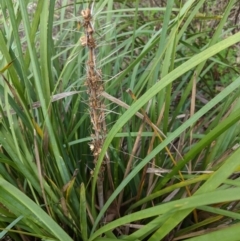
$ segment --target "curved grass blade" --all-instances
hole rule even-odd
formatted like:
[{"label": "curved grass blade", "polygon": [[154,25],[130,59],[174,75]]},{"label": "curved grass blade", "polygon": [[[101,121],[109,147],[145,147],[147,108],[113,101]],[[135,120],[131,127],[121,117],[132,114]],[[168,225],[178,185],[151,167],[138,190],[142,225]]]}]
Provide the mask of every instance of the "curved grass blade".
[{"label": "curved grass blade", "polygon": [[[112,222],[97,230],[89,239],[89,241],[95,240],[95,238],[99,236],[105,232],[113,229],[120,226],[131,222],[164,214],[168,213],[172,213],[172,218],[179,213],[183,212],[187,212],[191,209],[197,208],[199,206],[208,205],[228,201],[226,202],[237,200],[240,198],[240,193],[237,192],[240,191],[240,188],[232,188],[225,190],[216,190],[209,193],[205,193],[182,199],[163,204],[137,212],[128,215],[124,217],[118,219]],[[239,155],[240,150],[235,154]],[[160,236],[158,236],[158,240],[161,240]]]}]

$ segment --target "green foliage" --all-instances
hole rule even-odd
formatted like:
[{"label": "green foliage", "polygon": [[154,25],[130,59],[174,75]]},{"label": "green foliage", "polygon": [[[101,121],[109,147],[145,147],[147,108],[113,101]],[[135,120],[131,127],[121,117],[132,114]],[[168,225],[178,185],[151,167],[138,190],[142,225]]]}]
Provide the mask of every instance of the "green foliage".
[{"label": "green foliage", "polygon": [[[79,13],[90,5],[83,1],[63,1],[61,6],[54,0],[25,1],[1,0],[0,6],[2,13],[0,21],[0,76],[0,122],[0,218],[1,238],[7,234],[13,240],[30,240],[30,235],[42,240],[152,240],[214,240],[239,240],[239,184],[237,172],[240,166],[238,145],[240,129],[239,122],[239,92],[240,88],[239,65],[235,54],[240,42],[240,33],[233,34],[225,27],[231,13],[237,4],[237,0],[230,0],[218,15],[204,15],[204,9],[210,7],[206,0],[167,1],[167,6],[157,7],[143,1],[117,1],[109,0],[97,1],[92,5],[93,19],[98,47],[96,61],[105,82],[106,116],[108,134],[104,143],[98,162],[95,167],[89,145],[92,129],[85,83],[86,73],[87,49],[81,45],[79,40],[84,34]],[[114,191],[106,178],[104,184],[105,205],[99,211],[96,187],[104,156],[107,152],[110,158],[110,171],[113,178]],[[214,29],[209,28],[210,21],[218,21]]]}]

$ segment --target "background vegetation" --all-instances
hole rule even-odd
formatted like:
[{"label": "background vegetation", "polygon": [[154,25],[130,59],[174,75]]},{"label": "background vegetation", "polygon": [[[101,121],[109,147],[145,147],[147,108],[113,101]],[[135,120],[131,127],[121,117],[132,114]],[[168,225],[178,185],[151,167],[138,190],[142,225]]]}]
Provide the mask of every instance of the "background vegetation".
[{"label": "background vegetation", "polygon": [[[1,123],[0,128],[0,239],[5,240],[65,240],[163,240],[239,240],[240,232],[240,195],[239,174],[240,160],[239,137],[240,127],[239,123],[240,61],[239,5],[237,0],[221,1],[190,0],[146,1],[123,1],[103,0],[90,3],[81,1],[29,0],[1,0],[0,35],[0,67],[1,71],[0,98]],[[97,47],[95,51],[97,68],[104,82],[101,96],[105,103],[104,109],[107,131],[96,164],[91,149],[94,127],[89,114],[91,108],[86,83],[88,72],[88,48],[81,45],[80,40],[84,35],[84,22],[80,12],[87,7],[91,9]],[[99,189],[99,175],[104,173],[103,190]],[[99,200],[105,200],[102,208]],[[107,154],[110,162],[105,164]]]}]

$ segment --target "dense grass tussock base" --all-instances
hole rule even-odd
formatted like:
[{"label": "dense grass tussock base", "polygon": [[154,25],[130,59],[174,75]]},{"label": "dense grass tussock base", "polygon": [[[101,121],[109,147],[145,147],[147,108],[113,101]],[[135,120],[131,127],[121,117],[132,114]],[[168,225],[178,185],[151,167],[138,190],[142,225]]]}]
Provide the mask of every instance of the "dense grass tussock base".
[{"label": "dense grass tussock base", "polygon": [[181,1],[121,1],[105,0],[92,2],[56,0],[23,1],[1,0],[0,5],[1,11],[0,20],[0,119],[0,239],[5,240],[23,241],[38,240],[90,240],[189,240],[193,241],[208,240],[239,240],[239,211],[240,190],[239,183],[239,131],[240,58],[239,7],[238,0],[220,1],[189,0]]}]

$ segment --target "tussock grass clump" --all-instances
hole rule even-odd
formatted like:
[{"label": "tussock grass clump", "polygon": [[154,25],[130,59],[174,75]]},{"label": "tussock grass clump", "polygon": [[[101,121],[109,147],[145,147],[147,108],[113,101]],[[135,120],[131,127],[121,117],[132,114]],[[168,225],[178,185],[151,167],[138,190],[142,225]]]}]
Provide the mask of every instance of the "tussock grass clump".
[{"label": "tussock grass clump", "polygon": [[[240,131],[239,100],[240,77],[238,56],[240,36],[236,22],[238,5],[236,0],[225,1],[223,7],[216,12],[210,9],[212,0],[161,1],[161,5],[156,1],[120,1],[106,0],[91,2],[42,0],[36,1],[24,1],[2,0],[0,4],[1,11],[0,52],[0,122],[0,239],[19,240],[59,240],[63,241],[80,240],[86,241],[105,240],[189,240],[193,241],[208,240],[239,240],[239,210],[239,135]],[[35,14],[28,13],[28,5],[35,2]]]}]

